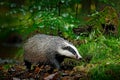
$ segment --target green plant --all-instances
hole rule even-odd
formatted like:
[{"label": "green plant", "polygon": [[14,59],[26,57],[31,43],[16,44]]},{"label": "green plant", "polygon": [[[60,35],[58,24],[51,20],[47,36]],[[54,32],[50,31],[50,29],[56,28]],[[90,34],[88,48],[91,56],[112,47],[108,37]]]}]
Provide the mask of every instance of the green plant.
[{"label": "green plant", "polygon": [[90,76],[89,74],[91,80],[115,80],[113,79],[118,80],[120,79],[119,75],[120,76],[119,72],[120,74],[120,65],[115,63],[111,64],[101,64],[95,67],[89,71]]}]

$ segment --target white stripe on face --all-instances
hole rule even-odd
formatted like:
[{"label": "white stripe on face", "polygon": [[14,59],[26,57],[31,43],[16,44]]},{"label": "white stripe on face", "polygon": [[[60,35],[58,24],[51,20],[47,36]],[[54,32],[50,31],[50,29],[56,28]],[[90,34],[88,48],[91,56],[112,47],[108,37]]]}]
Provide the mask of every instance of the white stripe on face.
[{"label": "white stripe on face", "polygon": [[71,47],[72,48],[76,51],[77,59],[83,58],[82,57],[79,53],[77,49],[76,50],[75,46],[72,45],[67,43],[66,41],[65,43],[66,45]]},{"label": "white stripe on face", "polygon": [[67,50],[61,49],[63,48],[58,48],[58,53],[59,51],[60,55],[63,55],[67,57],[76,58],[76,56],[69,51]]}]

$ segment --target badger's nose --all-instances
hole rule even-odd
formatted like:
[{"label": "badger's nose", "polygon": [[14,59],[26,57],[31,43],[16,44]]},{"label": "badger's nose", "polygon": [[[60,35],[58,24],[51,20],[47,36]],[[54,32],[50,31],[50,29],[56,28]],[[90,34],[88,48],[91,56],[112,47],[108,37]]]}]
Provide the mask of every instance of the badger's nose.
[{"label": "badger's nose", "polygon": [[77,55],[76,54],[76,59],[81,60],[82,60],[82,57],[80,57]]},{"label": "badger's nose", "polygon": [[78,60],[82,60],[82,58],[78,58]]}]

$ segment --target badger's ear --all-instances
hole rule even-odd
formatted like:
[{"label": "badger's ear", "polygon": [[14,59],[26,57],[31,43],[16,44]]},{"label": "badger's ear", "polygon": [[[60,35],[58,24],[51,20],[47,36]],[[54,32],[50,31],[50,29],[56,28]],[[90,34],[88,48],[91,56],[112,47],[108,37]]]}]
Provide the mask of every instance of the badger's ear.
[{"label": "badger's ear", "polygon": [[76,53],[76,52],[72,47],[68,46],[66,46],[62,47],[63,50],[67,50],[75,55]]}]

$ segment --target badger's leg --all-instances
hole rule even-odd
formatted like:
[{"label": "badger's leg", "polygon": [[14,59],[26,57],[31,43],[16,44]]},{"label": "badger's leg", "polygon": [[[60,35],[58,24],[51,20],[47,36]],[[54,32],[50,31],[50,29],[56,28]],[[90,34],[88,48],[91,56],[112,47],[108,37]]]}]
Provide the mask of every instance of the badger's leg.
[{"label": "badger's leg", "polygon": [[58,61],[54,58],[53,57],[50,61],[55,68],[60,69],[60,65]]},{"label": "badger's leg", "polygon": [[54,66],[58,69],[60,69],[60,65],[58,61],[55,59],[54,62]]},{"label": "badger's leg", "polygon": [[25,60],[24,59],[25,65],[29,71],[30,69],[31,71],[31,63],[29,61]]}]

